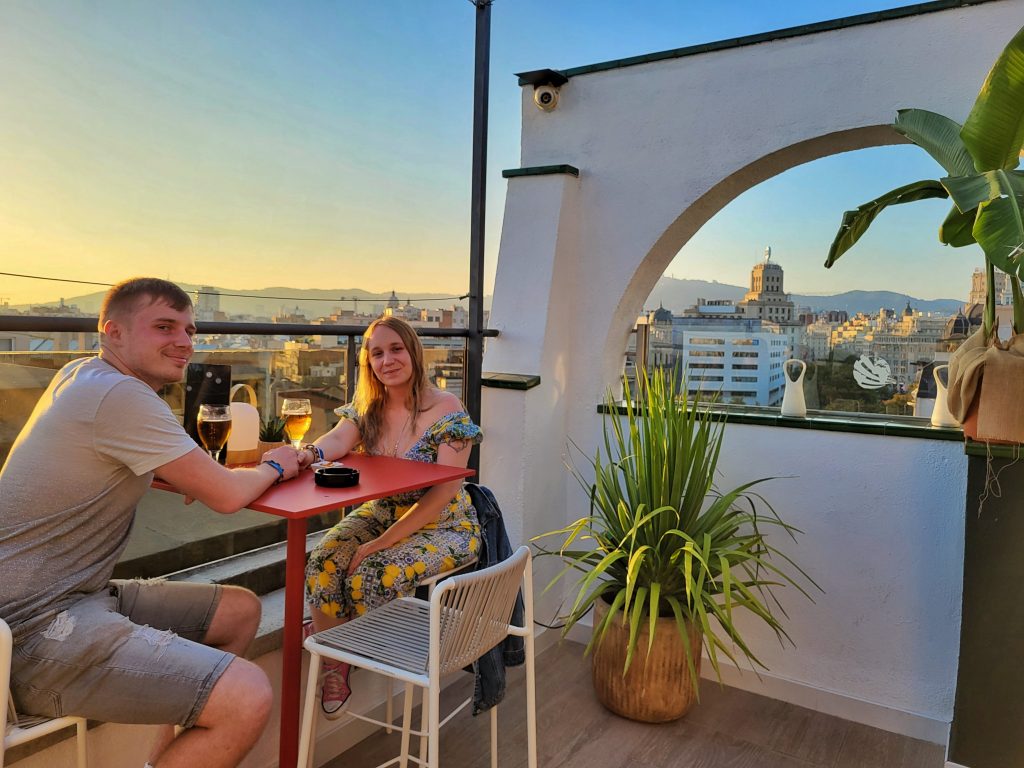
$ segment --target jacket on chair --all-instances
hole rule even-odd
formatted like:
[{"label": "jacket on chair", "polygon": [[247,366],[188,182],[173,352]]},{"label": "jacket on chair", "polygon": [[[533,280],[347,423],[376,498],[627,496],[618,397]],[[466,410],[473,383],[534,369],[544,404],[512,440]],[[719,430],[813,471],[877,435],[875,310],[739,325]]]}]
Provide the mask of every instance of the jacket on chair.
[{"label": "jacket on chair", "polygon": [[[524,637],[510,635],[474,663],[475,681],[473,715],[481,713],[500,703],[506,690],[505,671],[506,666],[517,666],[525,663]],[[465,488],[469,494],[477,514],[481,529],[481,547],[477,569],[489,567],[510,557],[512,552],[500,509],[494,496],[487,487],[467,482]],[[523,600],[521,590],[517,597],[511,620],[512,624],[522,627],[525,621]]]}]

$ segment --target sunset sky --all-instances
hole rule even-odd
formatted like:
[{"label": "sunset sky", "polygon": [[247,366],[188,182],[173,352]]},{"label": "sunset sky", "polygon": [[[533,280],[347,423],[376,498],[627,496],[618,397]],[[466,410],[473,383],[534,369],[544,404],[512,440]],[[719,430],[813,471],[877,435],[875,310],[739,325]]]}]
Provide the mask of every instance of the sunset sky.
[{"label": "sunset sky", "polygon": [[[277,286],[464,293],[468,275],[474,8],[467,0],[353,0],[270,2],[166,0],[3,0],[0,17],[0,271],[107,282],[142,273],[235,289]],[[823,160],[773,178],[735,201],[698,234],[667,272],[742,284],[767,243],[786,269],[788,291],[835,292],[852,288],[896,289],[926,298],[966,295],[971,270],[982,263],[979,249],[943,250],[934,237],[948,204],[924,203],[885,214],[863,248],[879,268],[829,272],[820,267],[842,212],[895,186],[936,175],[936,166],[918,148],[881,148]],[[910,4],[880,0],[754,1],[494,0],[492,25],[487,274],[489,292],[498,250],[505,186],[500,170],[519,166],[519,90],[513,72],[547,67],[564,68]],[[91,288],[0,276],[0,299],[16,304],[90,292]]]}]

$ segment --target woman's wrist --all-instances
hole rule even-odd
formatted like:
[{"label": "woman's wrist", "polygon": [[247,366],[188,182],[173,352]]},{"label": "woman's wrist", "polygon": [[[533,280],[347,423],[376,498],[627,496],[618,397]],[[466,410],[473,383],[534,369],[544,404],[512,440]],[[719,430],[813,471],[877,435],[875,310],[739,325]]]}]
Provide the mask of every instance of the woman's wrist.
[{"label": "woman's wrist", "polygon": [[312,459],[312,463],[322,462],[325,461],[325,455],[323,449],[318,446],[314,443],[310,443],[303,446],[303,451],[309,451]]}]

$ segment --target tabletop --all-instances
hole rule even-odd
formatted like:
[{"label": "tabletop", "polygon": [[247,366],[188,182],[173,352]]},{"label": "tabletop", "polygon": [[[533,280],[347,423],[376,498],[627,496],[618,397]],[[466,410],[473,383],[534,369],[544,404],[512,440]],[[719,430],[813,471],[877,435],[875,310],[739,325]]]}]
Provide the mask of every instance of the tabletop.
[{"label": "tabletop", "polygon": [[[371,456],[353,453],[345,456],[341,464],[359,470],[361,476],[357,485],[344,488],[332,488],[317,486],[314,482],[312,469],[305,469],[295,478],[271,487],[258,498],[245,506],[249,509],[287,518],[303,518],[331,510],[471,476],[476,473],[471,469],[383,456]],[[178,490],[158,478],[153,484],[155,488],[172,491]]]}]

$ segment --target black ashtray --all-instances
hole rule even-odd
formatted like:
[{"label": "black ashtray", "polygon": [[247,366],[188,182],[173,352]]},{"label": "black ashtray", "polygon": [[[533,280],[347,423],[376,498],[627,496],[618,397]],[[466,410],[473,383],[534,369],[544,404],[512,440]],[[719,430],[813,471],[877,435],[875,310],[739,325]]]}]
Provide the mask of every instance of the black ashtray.
[{"label": "black ashtray", "polygon": [[314,480],[317,486],[332,487],[350,487],[358,484],[359,480],[359,471],[352,467],[325,467],[319,468],[314,471]]}]

